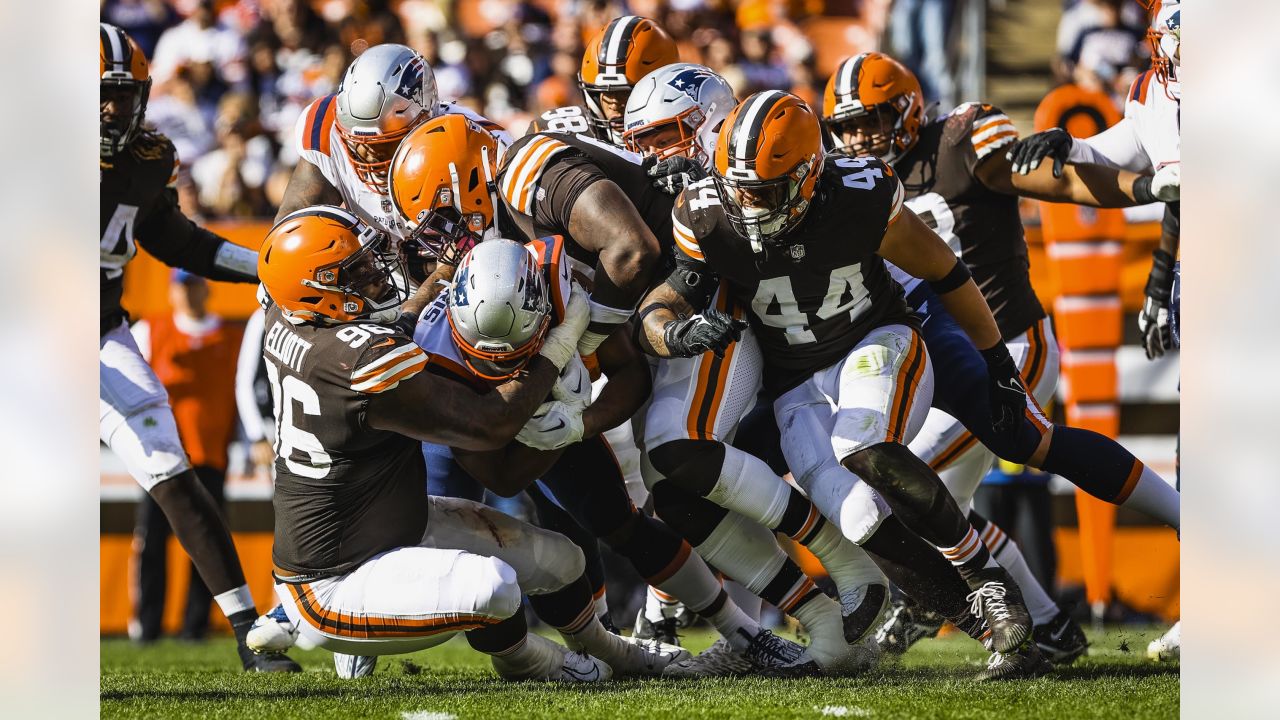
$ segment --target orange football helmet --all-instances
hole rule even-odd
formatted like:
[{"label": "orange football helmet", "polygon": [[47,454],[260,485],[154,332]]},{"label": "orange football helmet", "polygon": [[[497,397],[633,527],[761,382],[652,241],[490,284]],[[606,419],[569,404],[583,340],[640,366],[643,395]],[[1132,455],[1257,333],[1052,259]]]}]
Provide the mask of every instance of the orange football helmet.
[{"label": "orange football helmet", "polygon": [[402,280],[404,275],[398,254],[390,248],[386,236],[361,222],[356,216],[338,207],[319,205],[295,211],[284,218],[271,229],[259,251],[258,264],[259,278],[270,297],[288,316],[315,323],[341,323],[362,319],[393,320],[409,293]]},{"label": "orange football helmet", "polygon": [[[598,138],[622,147],[623,115],[629,93],[637,82],[651,71],[679,61],[679,52],[675,42],[668,33],[651,19],[629,15],[614,19],[587,44],[578,79],[585,99],[588,121]],[[605,102],[603,96],[607,93],[622,95],[609,104],[617,110],[615,116],[607,120],[604,112]]]},{"label": "orange football helmet", "polygon": [[110,101],[111,107],[100,110],[100,156],[107,157],[115,154],[134,140],[142,128],[151,82],[148,61],[143,51],[129,35],[114,25],[100,22],[100,102],[105,107]]},{"label": "orange football helmet", "polygon": [[730,225],[760,253],[766,243],[775,244],[802,220],[812,200],[824,158],[819,120],[813,110],[797,96],[777,90],[754,93],[734,109],[726,119],[716,143],[712,175]]},{"label": "orange football helmet", "polygon": [[401,143],[391,163],[390,196],[395,208],[410,229],[410,234],[402,246],[411,266],[417,260],[433,259],[456,266],[461,255],[483,239],[492,228],[498,203],[494,179],[499,145],[493,135],[462,114],[449,114],[432,119],[412,131]]},{"label": "orange football helmet", "polygon": [[[858,155],[873,155],[891,163],[914,147],[924,121],[925,109],[920,83],[913,73],[893,58],[878,52],[870,52],[851,57],[842,62],[827,83],[823,104],[823,119],[836,152],[850,151]],[[846,143],[845,136],[854,136],[854,140]]]}]

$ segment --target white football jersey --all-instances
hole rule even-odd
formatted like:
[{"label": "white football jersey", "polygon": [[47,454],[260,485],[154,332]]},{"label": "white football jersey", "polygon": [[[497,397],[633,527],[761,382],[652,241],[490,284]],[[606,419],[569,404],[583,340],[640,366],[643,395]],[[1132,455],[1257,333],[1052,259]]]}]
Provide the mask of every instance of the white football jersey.
[{"label": "white football jersey", "polygon": [[[340,192],[345,206],[363,221],[394,238],[402,240],[408,235],[408,229],[397,213],[388,194],[381,193],[365,184],[356,173],[336,127],[336,95],[327,95],[312,102],[300,115],[296,127],[296,148],[301,158],[318,167],[330,184]],[[498,142],[500,154],[512,143],[512,136],[499,125],[488,120],[466,107],[451,102],[438,104],[436,115],[461,114],[474,121],[492,134]]]},{"label": "white football jersey", "polygon": [[1074,142],[1070,159],[1074,162],[1086,162],[1121,168],[1140,173],[1150,173],[1166,165],[1180,162],[1180,104],[1157,78],[1153,70],[1148,70],[1136,79],[1126,97],[1123,119],[1119,123],[1092,137]]}]

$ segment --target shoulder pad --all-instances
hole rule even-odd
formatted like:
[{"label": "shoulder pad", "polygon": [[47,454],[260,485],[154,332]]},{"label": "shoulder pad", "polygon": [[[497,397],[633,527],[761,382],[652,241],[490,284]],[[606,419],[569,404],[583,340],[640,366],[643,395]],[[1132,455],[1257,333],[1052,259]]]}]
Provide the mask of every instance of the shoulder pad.
[{"label": "shoulder pad", "polygon": [[352,324],[337,329],[339,340],[344,330],[367,334],[371,328],[383,328],[386,333],[375,333],[365,341],[366,345],[350,375],[351,389],[357,392],[375,394],[387,391],[397,386],[399,382],[409,379],[426,367],[428,356],[419,346],[397,328],[368,324]]},{"label": "shoulder pad", "polygon": [[1145,104],[1153,75],[1153,71],[1149,69],[1136,78],[1130,88],[1127,98],[1128,102],[1135,102],[1139,104]]},{"label": "shoulder pad", "polygon": [[533,205],[538,188],[538,182],[553,157],[571,148],[571,146],[548,135],[538,134],[521,139],[505,156],[498,175],[499,192],[514,211],[528,215],[533,215]]},{"label": "shoulder pad", "polygon": [[329,155],[331,131],[336,115],[336,95],[331,94],[320,98],[314,101],[304,109],[298,128],[298,141],[300,148],[304,151],[318,152],[325,155]]},{"label": "shoulder pad", "polygon": [[547,284],[552,307],[554,324],[558,324],[563,319],[571,291],[572,271],[565,252],[565,241],[562,235],[553,235],[533,240],[526,245],[537,259]]}]

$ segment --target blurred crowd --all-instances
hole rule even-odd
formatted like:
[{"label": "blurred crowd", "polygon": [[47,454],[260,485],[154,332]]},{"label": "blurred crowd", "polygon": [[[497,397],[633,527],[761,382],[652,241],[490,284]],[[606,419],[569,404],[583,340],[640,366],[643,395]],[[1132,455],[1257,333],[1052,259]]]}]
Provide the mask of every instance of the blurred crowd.
[{"label": "blurred crowd", "polygon": [[1130,88],[1135,78],[1150,66],[1150,48],[1145,40],[1149,22],[1147,10],[1134,0],[1068,0],[1064,5],[1063,15],[1058,27],[1055,61],[1053,67],[1055,78],[1059,83],[1071,82],[1090,90],[1104,92],[1117,100],[1117,108],[1123,107],[1122,97]]}]

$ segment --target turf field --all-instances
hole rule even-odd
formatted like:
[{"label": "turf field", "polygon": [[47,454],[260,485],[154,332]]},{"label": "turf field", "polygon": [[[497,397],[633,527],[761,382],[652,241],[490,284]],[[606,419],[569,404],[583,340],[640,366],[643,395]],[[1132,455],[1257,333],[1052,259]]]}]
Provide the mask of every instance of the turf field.
[{"label": "turf field", "polygon": [[[1031,682],[981,685],[967,681],[986,660],[974,642],[957,636],[919,643],[898,664],[886,665],[858,679],[773,680],[756,678],[691,681],[631,680],[588,686],[567,686],[548,683],[506,684],[495,679],[486,657],[473,652],[460,637],[431,651],[382,659],[374,676],[354,681],[338,680],[327,651],[291,652],[307,671],[299,675],[251,676],[240,672],[229,638],[198,645],[169,641],[141,649],[122,639],[101,642],[101,710],[106,718],[272,718],[387,718],[395,720],[468,720],[472,718],[502,718],[572,720],[579,718],[801,718],[1080,718],[1167,719],[1179,716],[1179,675],[1177,665],[1156,665],[1145,660],[1145,646],[1162,628],[1124,628],[1091,635],[1091,654],[1053,676]],[[685,646],[697,651],[712,642],[711,634],[688,635]]]}]

